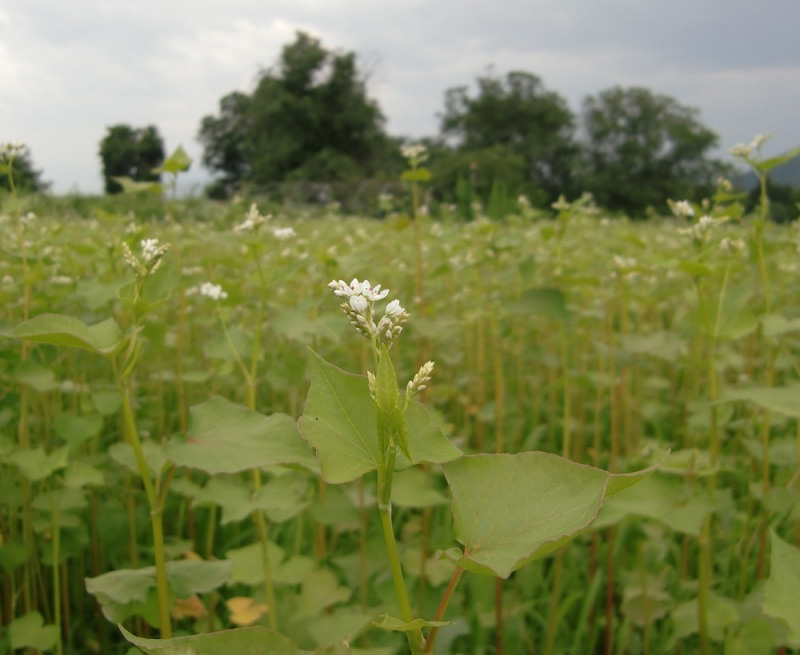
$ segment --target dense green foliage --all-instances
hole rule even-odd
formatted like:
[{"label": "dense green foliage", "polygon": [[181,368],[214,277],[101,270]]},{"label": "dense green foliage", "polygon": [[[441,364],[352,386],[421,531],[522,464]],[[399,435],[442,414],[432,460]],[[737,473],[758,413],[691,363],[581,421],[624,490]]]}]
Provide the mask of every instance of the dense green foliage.
[{"label": "dense green foliage", "polygon": [[124,188],[115,178],[128,178],[138,182],[159,181],[161,175],[153,171],[163,162],[165,155],[163,141],[156,127],[152,125],[142,128],[134,128],[129,125],[119,124],[108,128],[100,144],[99,154],[101,159],[105,193],[120,193]]},{"label": "dense green foliage", "polygon": [[725,167],[709,158],[709,152],[718,142],[717,136],[699,122],[698,112],[682,105],[672,98],[655,94],[644,88],[623,88],[617,87],[586,98],[584,105],[584,123],[587,139],[585,151],[587,168],[583,189],[593,193],[600,204],[608,209],[639,213],[648,208],[663,208],[669,198],[687,198],[698,199],[708,195]]},{"label": "dense green foliage", "polygon": [[204,163],[213,171],[222,175],[216,187],[217,192],[225,193],[243,184],[263,189],[284,181],[333,182],[365,177],[375,173],[379,165],[379,158],[386,150],[387,140],[383,130],[383,117],[376,103],[369,98],[354,53],[338,53],[325,49],[317,39],[299,31],[294,42],[284,47],[277,68],[261,72],[252,94],[234,92],[222,98],[218,114],[203,117],[198,137],[204,146]]},{"label": "dense green foliage", "polygon": [[[798,448],[798,316],[797,229],[743,213],[738,198],[721,188],[706,206],[676,206],[685,217],[642,223],[608,217],[588,200],[560,204],[555,220],[522,204],[507,220],[413,222],[398,216],[379,222],[332,214],[278,213],[269,221],[243,204],[176,204],[170,220],[152,220],[153,208],[76,205],[69,213],[31,197],[4,209],[0,266],[0,582],[2,647],[55,651],[61,633],[64,653],[126,653],[128,645],[112,623],[121,622],[141,651],[158,653],[159,600],[152,527],[163,516],[167,621],[181,653],[257,653],[267,645],[277,652],[388,655],[405,652],[405,635],[438,629],[434,653],[479,653],[499,648],[554,653],[625,652],[644,655],[677,651],[758,655],[800,645],[797,604]],[[355,276],[386,284],[411,315],[397,342],[375,370],[369,347],[341,313],[327,283]],[[392,490],[394,532],[415,621],[399,619],[376,482],[388,458],[377,425],[402,439]],[[402,418],[397,396],[426,359],[436,361],[429,387]],[[653,464],[659,469],[627,492],[624,474]],[[457,582],[444,615],[436,613],[451,580]],[[232,633],[205,633],[259,622],[266,625]],[[364,369],[376,371],[374,404]],[[138,462],[132,436],[138,435],[143,456]]]},{"label": "dense green foliage", "polygon": [[[48,184],[42,180],[42,172],[36,169],[33,162],[32,155],[28,148],[23,148],[20,152],[0,154],[0,191],[11,191],[12,185],[17,193],[31,193],[42,192],[47,189]],[[13,180],[8,179],[13,176]]]},{"label": "dense green foliage", "polygon": [[[473,175],[480,180],[479,188],[484,187],[486,199],[495,179],[502,180],[510,186],[510,194],[528,193],[545,201],[553,201],[562,193],[569,193],[573,190],[578,148],[574,138],[575,120],[564,99],[554,92],[547,90],[539,78],[529,73],[511,72],[504,78],[487,75],[477,79],[478,92],[476,97],[471,96],[467,87],[459,87],[448,90],[445,96],[445,107],[441,121],[441,135],[455,144],[454,155],[458,161],[468,160]],[[498,170],[496,165],[486,165],[486,160],[493,162],[502,161],[509,170]],[[461,166],[462,173],[467,173],[466,167]]]}]

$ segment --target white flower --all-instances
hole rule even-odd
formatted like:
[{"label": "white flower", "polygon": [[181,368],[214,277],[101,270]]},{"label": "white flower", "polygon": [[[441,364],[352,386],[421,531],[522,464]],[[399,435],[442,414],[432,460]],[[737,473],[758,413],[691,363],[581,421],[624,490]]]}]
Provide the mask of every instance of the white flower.
[{"label": "white flower", "polygon": [[427,149],[425,145],[421,144],[415,144],[413,145],[406,145],[401,147],[401,152],[404,157],[416,165],[426,160],[427,158]]},{"label": "white flower", "polygon": [[668,203],[673,214],[677,217],[692,217],[696,214],[691,204],[687,200],[675,201],[670,200]]},{"label": "white flower", "polygon": [[745,240],[726,237],[721,240],[719,245],[720,249],[724,252],[733,253],[745,251],[746,245],[744,241]]},{"label": "white flower", "polygon": [[391,301],[387,306],[382,317],[376,326],[374,319],[374,303],[386,297],[390,293],[388,289],[381,290],[381,285],[372,286],[369,280],[360,281],[355,278],[348,284],[343,280],[332,280],[328,285],[335,295],[344,299],[340,306],[357,331],[370,339],[377,338],[379,342],[383,342],[391,345],[392,340],[398,336],[402,330],[402,326],[409,316],[398,300]]},{"label": "white flower", "polygon": [[200,287],[199,291],[200,295],[210,298],[217,301],[226,299],[228,295],[222,288],[220,285],[208,282],[204,282]]},{"label": "white flower", "polygon": [[145,239],[141,241],[142,256],[145,262],[149,262],[156,257],[159,248],[158,244],[159,240],[156,238],[151,239]]},{"label": "white flower", "polygon": [[282,228],[277,228],[273,229],[273,235],[279,240],[284,240],[292,238],[296,236],[295,230],[291,227],[286,227]]},{"label": "white flower", "polygon": [[255,203],[253,203],[245,216],[245,220],[240,224],[234,227],[234,231],[238,233],[253,232],[257,232],[259,227],[271,218],[271,215],[261,215],[259,212]]},{"label": "white flower", "polygon": [[357,313],[362,314],[365,312],[369,305],[368,301],[364,296],[360,295],[354,295],[349,298],[349,303],[351,308]]},{"label": "white flower", "polygon": [[400,304],[399,300],[395,299],[388,304],[385,310],[385,316],[392,318],[396,318],[406,311]]},{"label": "white flower", "polygon": [[771,135],[768,133],[766,134],[759,134],[755,135],[749,144],[745,145],[741,143],[738,144],[729,149],[729,153],[735,156],[746,159],[751,155],[754,150],[760,149],[764,142],[769,139]]},{"label": "white flower", "polygon": [[422,365],[417,373],[412,380],[408,382],[406,389],[406,402],[409,402],[414,395],[420,391],[426,388],[426,384],[431,378],[434,366],[434,361],[428,361]]}]

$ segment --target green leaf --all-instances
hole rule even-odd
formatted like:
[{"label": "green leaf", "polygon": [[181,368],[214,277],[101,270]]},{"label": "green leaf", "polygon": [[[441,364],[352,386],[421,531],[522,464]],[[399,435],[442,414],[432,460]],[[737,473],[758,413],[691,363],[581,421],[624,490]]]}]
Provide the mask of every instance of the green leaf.
[{"label": "green leaf", "polygon": [[12,373],[12,379],[20,383],[24,384],[41,393],[53,390],[59,387],[54,371],[28,359],[18,364],[14,369]]},{"label": "green leaf", "polygon": [[[141,441],[142,454],[151,472],[157,476],[162,470],[167,461],[162,445],[150,439]],[[118,442],[111,446],[108,451],[109,455],[112,460],[125,467],[135,474],[139,475],[139,470],[134,451],[131,445],[126,442]]]},{"label": "green leaf", "polygon": [[793,417],[800,418],[800,384],[793,384],[781,387],[754,387],[743,389],[729,389],[724,391],[719,402],[726,402],[744,400],[752,402],[767,410]]},{"label": "green leaf", "polygon": [[696,261],[688,260],[683,260],[678,263],[678,269],[695,277],[701,277],[713,274],[713,270],[707,266]]},{"label": "green leaf", "polygon": [[760,171],[768,172],[776,167],[784,164],[800,154],[800,148],[794,148],[780,155],[758,162],[756,166]]},{"label": "green leaf", "polygon": [[770,575],[765,584],[763,602],[763,610],[766,615],[782,620],[789,629],[789,643],[794,647],[800,646],[800,598],[797,591],[800,586],[800,550],[779,538],[773,530],[770,534],[771,542],[771,564]]},{"label": "green leaf", "polygon": [[431,174],[429,170],[423,167],[420,167],[415,169],[405,171],[401,174],[401,178],[406,181],[413,182],[428,182],[431,178]]},{"label": "green leaf", "polygon": [[74,448],[88,440],[99,435],[103,426],[103,418],[98,414],[77,415],[70,412],[63,412],[56,415],[53,420],[53,426],[57,435]]},{"label": "green leaf", "polygon": [[327,608],[335,604],[346,602],[351,597],[351,590],[346,586],[340,584],[333,572],[327,569],[319,569],[308,574],[303,581],[299,603],[294,615],[295,619],[308,616],[315,616]]},{"label": "green leaf", "polygon": [[379,449],[379,453],[384,453],[389,443],[396,443],[410,461],[411,455],[409,451],[407,429],[401,406],[396,375],[387,346],[383,344],[376,375],[375,390],[375,402],[377,410],[377,426]]},{"label": "green leaf", "polygon": [[419,508],[447,504],[448,498],[436,488],[430,475],[416,468],[409,469],[395,473],[393,477],[392,492],[392,502],[398,506]]},{"label": "green leaf", "polygon": [[[708,596],[708,608],[707,612],[708,628],[711,639],[719,641],[723,640],[727,629],[739,621],[739,616],[734,601],[712,592]],[[695,598],[677,606],[671,614],[675,627],[675,631],[672,637],[673,641],[695,634],[699,631],[698,624],[698,606],[697,599]]]},{"label": "green leaf", "polygon": [[52,345],[81,348],[98,354],[109,355],[113,353],[122,346],[123,340],[122,332],[114,320],[110,318],[102,322],[89,326],[78,319],[70,316],[54,314],[42,314],[18,325],[3,334],[7,336]]},{"label": "green leaf", "polygon": [[[226,552],[226,558],[233,563],[233,568],[230,583],[242,583],[253,586],[260,584],[264,579],[264,575],[261,544],[257,542],[240,548],[231,549]],[[271,566],[276,566],[283,560],[284,552],[277,544],[268,541],[268,553]]]},{"label": "green leaf", "polygon": [[354,641],[369,625],[374,616],[374,612],[363,611],[349,607],[343,607],[314,618],[308,622],[306,629],[316,644],[322,647],[331,647],[345,640]]},{"label": "green leaf", "polygon": [[776,314],[761,315],[759,319],[761,323],[764,336],[769,337],[780,336],[792,332],[800,330],[800,318],[788,319],[782,315]]},{"label": "green leaf", "polygon": [[230,655],[234,653],[238,655],[300,655],[301,651],[284,636],[260,626],[242,628],[202,634],[172,638],[167,640],[138,638],[121,626],[117,625],[124,637],[147,655]]},{"label": "green leaf", "polygon": [[653,519],[680,533],[699,536],[705,516],[716,509],[717,505],[712,497],[707,491],[700,490],[689,493],[686,489],[682,479],[655,474],[644,480],[633,489],[619,494],[605,502],[594,525],[597,528],[612,525],[631,515]]},{"label": "green leaf", "polygon": [[571,316],[566,304],[566,299],[562,291],[556,288],[544,287],[529,289],[523,292],[520,302],[516,308],[519,313],[527,314],[533,317],[539,316],[543,316],[561,321],[566,321],[570,320]]},{"label": "green leaf", "polygon": [[770,625],[763,619],[756,618],[740,623],[735,632],[729,633],[725,641],[725,655],[770,655],[774,652],[773,645],[773,633]]},{"label": "green leaf", "polygon": [[170,585],[178,597],[187,597],[193,594],[207,593],[222,586],[230,580],[233,569],[233,563],[227,560],[216,560],[210,561],[186,559],[166,563],[167,575]]},{"label": "green leaf", "polygon": [[[86,590],[98,599],[104,614],[109,620],[118,621],[134,615],[142,615],[149,623],[157,625],[157,616],[155,566],[138,569],[120,569],[92,578],[86,578]],[[167,578],[172,592],[181,597],[187,597],[195,593],[206,593],[223,585],[230,579],[234,564],[227,560],[210,561],[188,560],[166,562]]]},{"label": "green leaf", "polygon": [[119,184],[122,188],[123,193],[146,193],[161,194],[163,191],[163,185],[157,182],[138,181],[126,176],[112,176],[112,179]]},{"label": "green leaf", "polygon": [[44,625],[44,621],[39,611],[31,611],[11,622],[8,627],[8,633],[12,650],[27,648],[43,651],[49,650],[54,647],[58,639],[58,632],[59,628],[55,625]]},{"label": "green leaf", "polygon": [[422,629],[424,627],[441,627],[453,623],[449,621],[429,621],[419,618],[414,619],[410,622],[405,622],[398,618],[383,614],[377,620],[373,621],[373,625],[382,629],[392,631],[410,632]]},{"label": "green leaf", "polygon": [[[304,413],[299,422],[302,434],[316,449],[324,480],[334,484],[348,482],[378,467],[380,459],[376,427],[376,414],[375,405],[370,396],[366,377],[347,373],[329,363],[312,351],[311,372],[311,386],[308,393]],[[461,453],[444,436],[426,409],[414,401],[405,414],[409,437],[409,449],[413,462],[445,462],[458,457]],[[405,456],[398,454],[398,467],[408,466],[408,462]]]},{"label": "green leaf", "polygon": [[47,454],[42,446],[35,448],[15,451],[7,458],[12,464],[16,465],[27,479],[33,482],[44,479],[56,471],[66,467],[69,453],[67,446],[59,448]]},{"label": "green leaf", "polygon": [[444,469],[453,497],[454,532],[457,540],[465,546],[465,553],[459,564],[468,569],[505,578],[526,563],[551,551],[588,526],[596,517],[608,492],[615,493],[641,480],[652,472],[653,468],[623,476],[616,476],[595,468],[576,463],[549,453],[527,452],[514,454],[472,455],[444,464]]},{"label": "green leaf", "polygon": [[192,160],[180,144],[173,153],[164,161],[160,167],[153,169],[153,173],[168,173],[175,174],[189,170]]},{"label": "green leaf", "polygon": [[65,487],[72,489],[82,488],[86,486],[102,486],[105,481],[103,473],[98,469],[85,462],[75,461],[69,464],[65,472],[64,481]]},{"label": "green leaf", "polygon": [[166,445],[166,456],[177,465],[200,469],[210,474],[233,473],[280,464],[298,464],[313,471],[317,468],[313,455],[301,438],[294,421],[287,415],[281,413],[266,416],[246,407],[235,404],[219,396],[215,397],[190,409],[190,424],[186,441],[173,438]]},{"label": "green leaf", "polygon": [[375,407],[369,392],[368,383],[365,377],[347,373],[330,364],[312,351],[311,372],[311,384],[307,397],[304,412],[299,421],[301,433],[317,451],[323,478],[333,484],[351,481],[372,470],[376,469],[380,462],[375,431],[376,421]]},{"label": "green leaf", "polygon": [[91,396],[92,402],[97,411],[104,416],[108,416],[115,413],[121,407],[121,399],[118,391],[114,390],[100,390],[92,392]]}]

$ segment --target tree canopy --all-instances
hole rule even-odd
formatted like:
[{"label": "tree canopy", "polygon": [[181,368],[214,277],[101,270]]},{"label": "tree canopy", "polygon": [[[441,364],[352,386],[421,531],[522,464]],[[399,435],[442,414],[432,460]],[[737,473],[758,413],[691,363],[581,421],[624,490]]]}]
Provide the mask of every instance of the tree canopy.
[{"label": "tree canopy", "polygon": [[106,193],[118,193],[123,190],[122,186],[112,178],[119,177],[127,177],[136,181],[159,181],[160,174],[154,171],[164,159],[165,155],[163,142],[156,127],[151,125],[143,128],[134,128],[124,123],[108,127],[106,134],[100,143],[99,153],[102,161],[104,184]]},{"label": "tree canopy", "polygon": [[511,71],[503,78],[490,73],[478,79],[478,94],[473,97],[466,86],[448,89],[445,96],[445,108],[441,121],[441,133],[446,140],[454,142],[460,153],[483,152],[501,146],[509,155],[519,158],[522,164],[521,176],[528,188],[522,190],[551,199],[571,189],[575,159],[578,150],[573,138],[575,119],[565,100],[558,94],[545,88],[540,78],[528,72]]},{"label": "tree canopy", "polygon": [[205,116],[201,121],[199,139],[204,147],[203,163],[220,176],[219,183],[228,193],[242,183],[258,187],[281,181],[304,180],[327,182],[371,175],[380,164],[380,156],[387,148],[388,140],[384,131],[384,118],[376,102],[367,97],[364,76],[359,72],[354,52],[340,53],[325,49],[318,39],[299,31],[294,42],[284,47],[278,63],[274,68],[262,72],[252,93],[232,92],[221,99],[218,114]]},{"label": "tree canopy", "polygon": [[586,135],[585,153],[586,157],[585,185],[594,195],[601,206],[640,215],[648,207],[663,208],[669,198],[694,198],[709,192],[722,168],[720,164],[710,159],[707,153],[717,144],[718,136],[699,122],[697,111],[682,105],[669,96],[655,94],[644,88],[627,88],[615,87],[585,99],[583,118]]},{"label": "tree canopy", "polygon": [[13,175],[13,184],[16,192],[21,193],[41,192],[47,189],[48,184],[41,179],[42,172],[35,169],[31,153],[28,147],[21,144],[0,144],[0,190],[11,191],[11,182],[8,175]]}]

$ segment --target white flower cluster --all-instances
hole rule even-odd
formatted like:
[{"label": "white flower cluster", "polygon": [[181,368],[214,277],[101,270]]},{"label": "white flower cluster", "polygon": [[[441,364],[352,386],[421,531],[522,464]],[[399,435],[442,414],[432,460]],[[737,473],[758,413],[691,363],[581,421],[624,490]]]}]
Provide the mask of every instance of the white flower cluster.
[{"label": "white flower cluster", "polygon": [[710,231],[715,227],[727,222],[727,218],[716,219],[708,215],[702,215],[698,222],[687,228],[678,228],[678,233],[684,235],[690,236],[694,240],[701,243],[705,241]]},{"label": "white flower cluster", "polygon": [[12,159],[16,156],[22,154],[26,150],[26,146],[24,143],[16,142],[7,142],[0,144],[0,159]]},{"label": "white flower cluster", "polygon": [[245,220],[240,224],[234,227],[234,231],[238,233],[257,232],[259,228],[271,218],[271,215],[264,215],[260,214],[255,203],[253,203],[245,216]]},{"label": "white flower cluster", "polygon": [[144,277],[155,272],[160,266],[164,256],[171,246],[168,242],[159,246],[159,241],[156,237],[155,239],[145,239],[140,242],[142,253],[142,262],[135,256],[126,242],[121,243],[125,259],[134,271],[137,277]]},{"label": "white flower cluster", "polygon": [[737,157],[748,159],[754,150],[759,150],[763,144],[765,142],[772,136],[768,133],[766,134],[758,134],[754,136],[750,143],[746,145],[741,143],[738,144],[729,149],[729,153]]},{"label": "white flower cluster", "polygon": [[686,200],[676,201],[668,200],[668,205],[675,216],[679,218],[690,218],[695,215],[695,211],[691,204]]},{"label": "white flower cluster", "polygon": [[743,239],[724,237],[720,242],[719,246],[722,251],[728,253],[740,253],[744,251],[746,247],[746,243]]},{"label": "white flower cluster", "polygon": [[343,280],[333,280],[328,285],[334,294],[346,300],[340,306],[359,333],[369,338],[391,345],[392,341],[402,332],[402,327],[409,315],[396,299],[389,302],[384,311],[384,315],[376,324],[374,320],[374,303],[385,298],[390,293],[388,289],[381,290],[381,285],[371,286],[369,280],[360,281],[354,278],[349,285]]},{"label": "white flower cluster", "polygon": [[428,155],[426,146],[422,144],[415,144],[411,145],[406,145],[401,147],[401,152],[404,158],[408,160],[412,167],[416,167],[427,159]]},{"label": "white flower cluster", "polygon": [[220,285],[206,282],[200,286],[199,291],[200,295],[210,298],[217,301],[226,299],[228,295],[222,288]]},{"label": "white flower cluster", "polygon": [[273,228],[273,236],[277,239],[283,241],[292,238],[296,236],[295,230],[291,227],[284,227],[280,228]]},{"label": "white flower cluster", "polygon": [[414,395],[426,388],[428,382],[430,381],[434,367],[434,361],[428,361],[422,365],[417,373],[412,380],[408,382],[406,389],[406,397],[408,403]]}]

